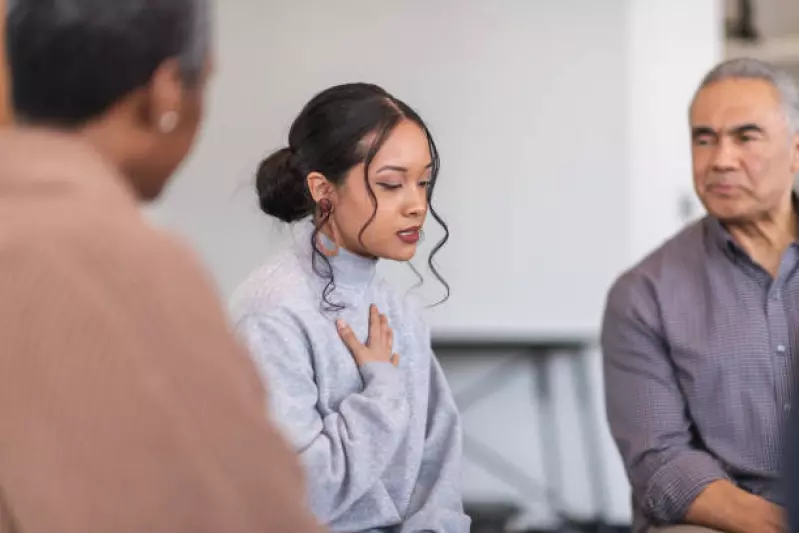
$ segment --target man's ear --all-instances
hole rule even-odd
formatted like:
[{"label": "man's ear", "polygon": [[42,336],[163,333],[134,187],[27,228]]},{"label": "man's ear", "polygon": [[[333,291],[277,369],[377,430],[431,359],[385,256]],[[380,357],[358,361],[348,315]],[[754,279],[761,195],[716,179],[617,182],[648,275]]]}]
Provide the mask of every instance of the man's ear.
[{"label": "man's ear", "polygon": [[318,172],[310,172],[306,178],[308,188],[314,202],[318,204],[323,198],[326,198],[335,203],[335,186],[322,174]]}]

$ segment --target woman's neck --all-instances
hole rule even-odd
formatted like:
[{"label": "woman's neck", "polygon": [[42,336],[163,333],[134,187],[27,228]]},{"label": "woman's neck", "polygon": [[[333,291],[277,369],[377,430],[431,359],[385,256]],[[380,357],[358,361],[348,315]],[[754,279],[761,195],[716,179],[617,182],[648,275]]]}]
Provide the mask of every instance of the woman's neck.
[{"label": "woman's neck", "polygon": [[[321,243],[314,239],[313,243],[319,253],[323,254],[329,263],[337,286],[346,286],[355,287],[371,283],[375,276],[378,259],[374,256],[361,254],[335,242],[328,228],[320,228],[318,238]],[[326,249],[336,251],[328,256],[323,249],[320,249],[320,244]],[[312,231],[315,225],[309,224]]]}]

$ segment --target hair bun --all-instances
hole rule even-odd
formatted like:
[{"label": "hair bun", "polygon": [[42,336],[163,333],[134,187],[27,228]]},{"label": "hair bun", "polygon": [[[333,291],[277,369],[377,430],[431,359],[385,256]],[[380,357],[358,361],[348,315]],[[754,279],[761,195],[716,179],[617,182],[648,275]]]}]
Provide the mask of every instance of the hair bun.
[{"label": "hair bun", "polygon": [[314,203],[309,193],[306,182],[306,175],[298,167],[294,152],[287,147],[273,153],[261,162],[258,168],[256,176],[256,186],[261,210],[267,214],[287,223],[299,220],[313,213]]}]

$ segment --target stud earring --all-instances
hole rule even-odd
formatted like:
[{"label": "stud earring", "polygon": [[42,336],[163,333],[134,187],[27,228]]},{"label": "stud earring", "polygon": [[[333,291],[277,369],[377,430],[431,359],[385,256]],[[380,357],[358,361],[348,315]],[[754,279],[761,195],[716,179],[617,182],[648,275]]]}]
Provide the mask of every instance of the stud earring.
[{"label": "stud earring", "polygon": [[173,132],[177,126],[179,117],[177,111],[169,111],[161,115],[158,122],[158,128],[161,133],[166,134]]}]

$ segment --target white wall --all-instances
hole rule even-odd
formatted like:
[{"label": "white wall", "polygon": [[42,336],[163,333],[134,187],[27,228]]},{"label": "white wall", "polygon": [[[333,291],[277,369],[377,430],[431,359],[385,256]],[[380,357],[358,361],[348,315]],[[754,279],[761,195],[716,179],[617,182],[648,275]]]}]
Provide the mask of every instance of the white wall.
[{"label": "white wall", "polygon": [[[419,109],[437,135],[444,162],[437,204],[452,226],[454,238],[440,262],[455,290],[445,318],[438,318],[439,332],[457,322],[461,331],[491,326],[493,330],[552,336],[575,334],[596,335],[606,287],[619,271],[680,226],[677,203],[690,186],[685,105],[700,72],[718,57],[718,0],[563,0],[556,2],[521,0],[413,0],[402,2],[299,0],[279,2],[219,1],[218,71],[210,101],[209,121],[196,153],[162,203],[152,211],[153,218],[185,234],[200,250],[226,295],[254,266],[271,257],[282,245],[281,231],[256,210],[252,173],[260,157],[283,145],[290,121],[313,92],[337,82],[363,80],[378,82]],[[535,377],[528,362],[518,364],[506,386],[464,416],[466,430],[531,477],[545,481],[535,400]],[[558,430],[563,438],[563,470],[567,506],[579,515],[594,512],[568,360],[559,357],[552,370],[557,399]],[[464,472],[468,498],[495,499],[511,498],[528,508],[523,524],[545,524],[553,519],[552,511],[533,494],[520,494],[468,460]],[[626,479],[606,430],[601,432],[601,451],[608,476],[606,517],[617,523],[630,519]],[[503,357],[490,355],[444,361],[455,392],[483,378]],[[598,353],[591,354],[594,418],[603,421]],[[499,313],[485,313],[485,308],[505,311],[510,327]]]},{"label": "white wall", "polygon": [[[570,0],[550,4],[522,1],[492,3],[481,0],[447,0],[386,3],[354,0],[333,3],[309,0],[279,3],[228,0],[219,3],[219,64],[209,125],[196,157],[184,172],[192,178],[178,182],[159,216],[191,235],[212,265],[224,292],[229,292],[254,265],[278,248],[263,238],[271,222],[254,212],[253,171],[260,156],[285,144],[288,126],[304,102],[319,90],[336,83],[366,79],[383,85],[418,109],[438,138],[443,164],[437,196],[438,207],[452,227],[453,238],[439,257],[454,292],[450,304],[436,309],[429,319],[439,332],[549,336],[590,335],[599,317],[606,283],[618,269],[624,243],[604,237],[622,230],[626,216],[596,199],[621,195],[624,187],[624,122],[618,119],[624,104],[624,2],[605,3]],[[427,225],[431,243],[438,234],[434,222]]]},{"label": "white wall", "polygon": [[630,236],[627,252],[628,262],[636,261],[687,222],[680,205],[686,200],[692,207],[693,218],[705,213],[694,193],[691,176],[688,107],[696,88],[704,75],[723,56],[722,5],[716,0],[631,1],[629,5],[628,78],[629,97],[627,110],[628,138],[627,150],[628,164],[628,229]]}]

